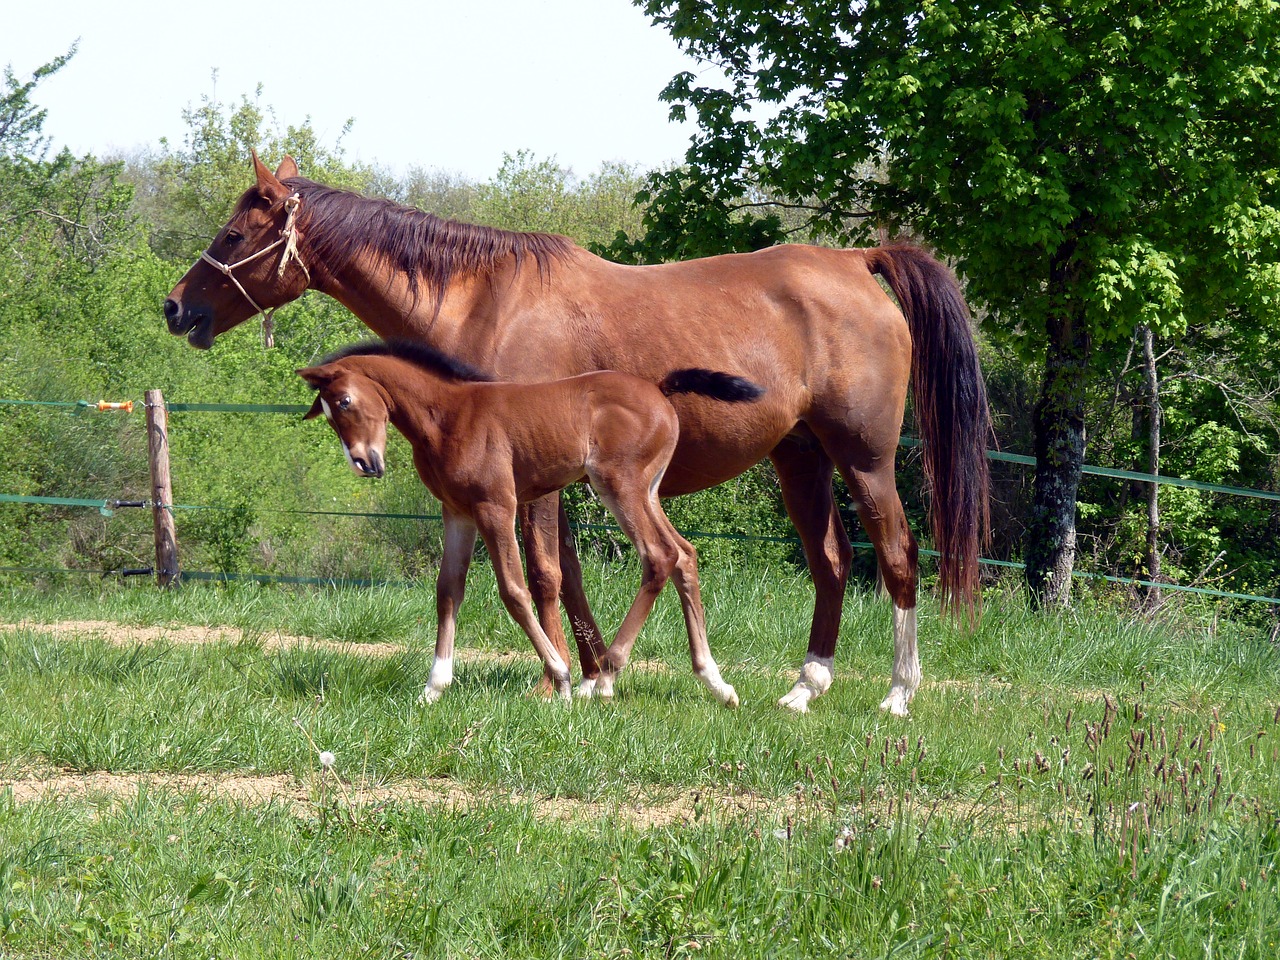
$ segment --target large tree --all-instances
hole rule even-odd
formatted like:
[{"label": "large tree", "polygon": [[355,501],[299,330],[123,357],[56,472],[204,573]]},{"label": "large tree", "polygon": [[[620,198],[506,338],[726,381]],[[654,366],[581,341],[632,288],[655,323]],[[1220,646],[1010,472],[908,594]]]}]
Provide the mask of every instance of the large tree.
[{"label": "large tree", "polygon": [[651,258],[758,245],[783,237],[783,221],[763,201],[781,199],[808,212],[812,227],[840,242],[902,231],[922,238],[955,263],[992,339],[1043,365],[1034,427],[1037,467],[1025,559],[1032,593],[1047,604],[1066,601],[1074,561],[1076,492],[1083,462],[1086,388],[1092,374],[1122,359],[1140,325],[1168,338],[1202,319],[1229,318],[1276,329],[1280,313],[1280,5],[1272,0],[1117,2],[1110,0],[928,2],[815,0],[778,4],[749,0],[637,0],[685,49],[719,70],[677,75],[664,93],[677,117],[693,111],[700,127],[681,169],[655,177],[649,191],[648,236],[629,252]]}]

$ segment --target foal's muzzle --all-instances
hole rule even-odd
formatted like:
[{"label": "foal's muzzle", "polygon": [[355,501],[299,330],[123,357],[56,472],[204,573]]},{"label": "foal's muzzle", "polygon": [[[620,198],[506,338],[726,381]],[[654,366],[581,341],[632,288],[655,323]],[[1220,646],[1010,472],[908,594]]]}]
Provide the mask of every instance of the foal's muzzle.
[{"label": "foal's muzzle", "polygon": [[377,450],[369,450],[367,459],[363,457],[352,457],[352,463],[358,473],[366,477],[379,478],[383,476],[385,471],[384,463]]}]

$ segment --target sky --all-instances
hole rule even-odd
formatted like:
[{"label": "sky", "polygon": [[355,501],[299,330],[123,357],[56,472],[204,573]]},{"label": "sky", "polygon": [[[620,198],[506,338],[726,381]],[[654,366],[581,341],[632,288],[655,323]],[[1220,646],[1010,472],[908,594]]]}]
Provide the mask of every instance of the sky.
[{"label": "sky", "polygon": [[415,166],[457,173],[485,181],[499,170],[504,154],[525,150],[587,176],[613,160],[650,168],[681,160],[694,125],[671,123],[658,93],[677,72],[706,70],[681,53],[672,39],[628,0],[312,0],[305,4],[247,5],[222,3],[61,0],[13,4],[5,10],[0,38],[0,67],[10,66],[20,81],[78,41],[78,52],[63,69],[37,86],[32,99],[48,111],[43,133],[77,154],[111,155],[158,147],[162,136],[180,148],[187,129],[181,114],[208,97],[233,106],[245,95],[272,111],[280,128],[309,120],[325,146],[333,147],[349,118],[355,125],[342,142],[348,160],[380,165],[400,174]]}]

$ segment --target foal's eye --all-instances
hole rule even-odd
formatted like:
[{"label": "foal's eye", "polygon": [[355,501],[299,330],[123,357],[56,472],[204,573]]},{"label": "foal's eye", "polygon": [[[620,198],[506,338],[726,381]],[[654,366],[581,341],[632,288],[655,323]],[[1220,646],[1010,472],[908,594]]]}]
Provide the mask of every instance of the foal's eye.
[{"label": "foal's eye", "polygon": [[350,396],[345,396],[338,402],[338,409],[346,411],[350,406],[352,401]]}]

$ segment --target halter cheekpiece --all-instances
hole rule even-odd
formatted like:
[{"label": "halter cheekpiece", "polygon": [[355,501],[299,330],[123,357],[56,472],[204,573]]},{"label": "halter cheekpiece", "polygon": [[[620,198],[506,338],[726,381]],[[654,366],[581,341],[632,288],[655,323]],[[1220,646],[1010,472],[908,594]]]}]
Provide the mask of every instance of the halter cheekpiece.
[{"label": "halter cheekpiece", "polygon": [[262,258],[280,246],[284,247],[277,270],[277,277],[282,277],[290,261],[296,261],[310,284],[310,273],[300,257],[297,245],[298,236],[296,218],[302,202],[297,192],[285,199],[284,204],[287,214],[286,221],[277,240],[261,250],[234,263],[223,263],[204,250],[199,257],[228,278],[263,319],[264,333],[270,347],[272,338],[271,327],[276,306],[268,310],[259,305],[233,273],[234,269]]}]

